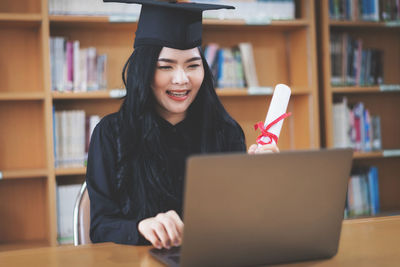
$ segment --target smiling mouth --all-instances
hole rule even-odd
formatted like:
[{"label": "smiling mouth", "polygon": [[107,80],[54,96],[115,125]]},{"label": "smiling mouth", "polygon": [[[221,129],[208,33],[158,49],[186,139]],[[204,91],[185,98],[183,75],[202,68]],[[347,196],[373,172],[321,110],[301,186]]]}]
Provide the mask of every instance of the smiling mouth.
[{"label": "smiling mouth", "polygon": [[167,90],[166,93],[171,96],[176,97],[184,97],[188,95],[190,91],[191,90],[179,91],[173,91]]}]

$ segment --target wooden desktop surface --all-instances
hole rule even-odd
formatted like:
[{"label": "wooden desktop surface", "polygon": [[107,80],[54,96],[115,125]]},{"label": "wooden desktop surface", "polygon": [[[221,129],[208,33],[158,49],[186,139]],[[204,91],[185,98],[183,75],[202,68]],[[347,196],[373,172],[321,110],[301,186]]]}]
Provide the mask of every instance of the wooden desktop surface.
[{"label": "wooden desktop surface", "polygon": [[[350,220],[344,221],[342,229],[339,251],[337,255],[331,259],[326,260],[312,261],[290,264],[280,266],[377,266],[397,266],[400,262],[400,216]],[[76,247],[72,246],[51,247],[4,252],[0,252],[0,266],[5,266],[9,267],[18,266],[38,266],[42,267],[51,266],[63,267],[61,266],[97,266],[138,266],[142,267],[163,266],[151,257],[148,252],[151,247],[140,247],[125,245],[119,245],[111,243],[103,243]]]}]

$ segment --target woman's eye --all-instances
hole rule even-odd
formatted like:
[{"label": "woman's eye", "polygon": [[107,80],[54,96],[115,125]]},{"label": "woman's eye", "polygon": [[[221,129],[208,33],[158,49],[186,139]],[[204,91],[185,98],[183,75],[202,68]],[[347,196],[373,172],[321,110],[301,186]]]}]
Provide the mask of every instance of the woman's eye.
[{"label": "woman's eye", "polygon": [[173,67],[169,66],[158,66],[158,69],[170,69]]},{"label": "woman's eye", "polygon": [[200,66],[200,64],[193,64],[188,66],[190,67],[188,68],[196,68]]}]

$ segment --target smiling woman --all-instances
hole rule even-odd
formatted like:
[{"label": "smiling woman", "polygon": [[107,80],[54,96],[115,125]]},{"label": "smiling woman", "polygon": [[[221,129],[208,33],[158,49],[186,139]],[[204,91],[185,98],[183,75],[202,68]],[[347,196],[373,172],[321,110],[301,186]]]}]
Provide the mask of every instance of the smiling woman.
[{"label": "smiling woman", "polygon": [[151,244],[158,248],[167,248],[180,245],[183,231],[182,212],[184,174],[186,159],[189,155],[211,153],[240,151],[244,153],[246,148],[243,131],[236,121],[227,113],[216,94],[211,73],[200,47],[201,43],[202,10],[226,8],[226,6],[171,2],[120,0],[124,2],[143,3],[136,34],[134,49],[123,70],[123,81],[128,91],[119,112],[105,116],[96,127],[91,138],[86,179],[91,206],[91,225],[90,236],[93,242],[112,242],[128,244]]}]

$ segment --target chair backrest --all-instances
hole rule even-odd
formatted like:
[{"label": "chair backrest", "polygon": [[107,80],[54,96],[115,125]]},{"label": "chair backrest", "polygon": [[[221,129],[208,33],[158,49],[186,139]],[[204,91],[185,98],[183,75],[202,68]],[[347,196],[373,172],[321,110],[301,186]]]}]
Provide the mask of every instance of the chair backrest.
[{"label": "chair backrest", "polygon": [[79,245],[88,244],[92,243],[90,237],[90,201],[88,193],[86,186],[86,181],[82,185],[80,192],[78,196],[75,204],[73,218],[74,222],[74,244],[75,246]]}]

